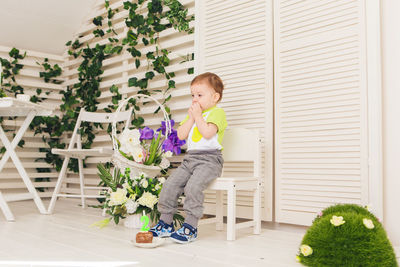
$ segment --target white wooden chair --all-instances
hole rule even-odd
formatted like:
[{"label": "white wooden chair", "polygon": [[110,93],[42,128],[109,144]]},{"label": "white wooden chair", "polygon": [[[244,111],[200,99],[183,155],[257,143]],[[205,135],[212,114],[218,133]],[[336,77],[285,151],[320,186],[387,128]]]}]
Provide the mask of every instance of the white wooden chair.
[{"label": "white wooden chair", "polygon": [[[52,153],[64,156],[65,157],[48,209],[48,213],[52,213],[54,209],[57,197],[68,197],[81,198],[82,208],[85,208],[85,198],[104,198],[104,196],[93,194],[86,194],[85,190],[93,190],[106,189],[98,186],[91,187],[84,184],[83,161],[84,158],[92,156],[109,156],[110,158],[113,153],[111,142],[109,147],[101,147],[89,149],[82,149],[81,142],[81,138],[79,131],[82,122],[105,123],[112,123],[117,113],[106,113],[88,112],[82,109],[79,115],[69,144],[67,149],[52,149]],[[80,194],[61,194],[60,192],[62,184],[67,172],[68,163],[71,158],[74,158],[78,159],[79,176],[80,184]],[[117,114],[116,122],[125,121],[125,125],[129,127],[132,109]]]},{"label": "white wooden chair", "polygon": [[[253,175],[249,177],[225,177],[224,174],[211,183],[207,189],[212,190],[216,190],[216,216],[212,218],[200,220],[199,224],[216,223],[217,230],[223,230],[223,193],[227,190],[227,240],[235,240],[236,236],[236,230],[247,227],[253,227],[253,234],[260,234],[261,226],[261,198],[260,194],[261,176],[260,178],[261,168],[261,144],[258,130],[252,130],[241,128],[232,128],[225,131],[223,146],[224,148],[222,152],[225,163],[230,162],[249,162],[253,163]],[[253,196],[253,216],[252,220],[240,223],[236,223],[236,192],[240,190],[251,191]]]}]

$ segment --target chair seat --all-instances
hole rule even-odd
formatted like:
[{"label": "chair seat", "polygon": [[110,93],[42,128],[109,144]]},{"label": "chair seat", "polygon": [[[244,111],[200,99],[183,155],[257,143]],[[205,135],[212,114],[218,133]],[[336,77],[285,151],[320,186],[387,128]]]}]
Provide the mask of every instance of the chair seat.
[{"label": "chair seat", "polygon": [[241,190],[251,190],[256,188],[257,187],[258,179],[255,177],[220,177],[211,182],[207,188],[207,189],[216,190],[226,190],[232,186],[235,185],[236,189]]},{"label": "chair seat", "polygon": [[92,156],[110,156],[114,153],[112,148],[101,147],[103,148],[82,149],[52,149],[52,153],[60,155],[67,156],[71,158],[75,158],[84,159],[85,157]]}]

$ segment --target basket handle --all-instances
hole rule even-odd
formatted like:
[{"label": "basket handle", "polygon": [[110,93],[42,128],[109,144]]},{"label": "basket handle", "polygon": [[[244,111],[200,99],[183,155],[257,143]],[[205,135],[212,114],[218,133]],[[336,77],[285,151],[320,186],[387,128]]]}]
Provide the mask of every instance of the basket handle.
[{"label": "basket handle", "polygon": [[[140,97],[145,98],[147,98],[157,103],[163,113],[163,115],[166,125],[166,137],[170,136],[171,130],[171,123],[168,114],[165,109],[163,105],[159,103],[156,99],[150,96],[142,94],[137,94],[127,98],[121,102],[120,103],[113,117],[112,126],[112,135],[113,147],[116,152],[118,149],[118,147],[116,139],[117,136],[116,131],[116,123],[118,115],[123,107],[127,104],[130,99],[138,99],[138,101]],[[124,126],[128,128],[128,125]]]}]

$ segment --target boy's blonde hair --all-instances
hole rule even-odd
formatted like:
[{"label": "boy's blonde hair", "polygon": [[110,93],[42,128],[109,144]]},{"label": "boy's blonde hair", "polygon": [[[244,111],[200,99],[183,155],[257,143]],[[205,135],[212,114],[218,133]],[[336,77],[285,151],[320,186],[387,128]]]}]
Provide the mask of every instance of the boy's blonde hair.
[{"label": "boy's blonde hair", "polygon": [[206,72],[195,77],[191,82],[190,86],[197,83],[206,82],[215,90],[215,92],[219,94],[220,96],[218,100],[218,103],[222,98],[224,86],[224,85],[221,78],[217,75],[213,73],[209,72]]}]

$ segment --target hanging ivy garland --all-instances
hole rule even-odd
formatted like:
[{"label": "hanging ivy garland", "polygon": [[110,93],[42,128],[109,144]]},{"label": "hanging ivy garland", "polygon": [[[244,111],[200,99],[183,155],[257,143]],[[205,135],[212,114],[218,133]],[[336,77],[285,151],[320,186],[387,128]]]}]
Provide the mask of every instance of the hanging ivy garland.
[{"label": "hanging ivy garland", "polygon": [[[129,77],[128,86],[137,88],[137,92],[148,95],[162,92],[164,96],[163,102],[168,112],[171,112],[166,102],[171,99],[170,89],[175,88],[174,73],[166,70],[170,63],[169,55],[170,51],[161,47],[160,42],[160,33],[168,29],[173,28],[180,32],[193,33],[193,29],[189,25],[195,16],[187,16],[188,10],[177,0],[139,0],[135,3],[129,1],[123,2],[123,8],[128,11],[128,15],[125,19],[125,24],[127,28],[126,35],[120,40],[117,33],[112,24],[112,19],[120,10],[112,10],[108,0],[105,0],[106,18],[100,16],[93,18],[93,24],[98,27],[92,32],[96,38],[104,38],[108,36],[109,43],[105,45],[98,44],[93,47],[86,46],[77,40],[67,42],[69,56],[83,59],[78,68],[78,74],[79,82],[61,92],[63,96],[61,105],[62,117],[55,116],[47,117],[35,117],[30,127],[37,133],[45,133],[49,135],[43,135],[43,141],[48,144],[50,148],[40,148],[40,152],[46,152],[46,158],[40,159],[54,166],[59,172],[63,160],[50,152],[52,148],[66,148],[60,137],[66,133],[72,132],[81,108],[92,112],[97,111],[98,99],[101,95],[100,85],[103,61],[126,50],[134,59],[136,69],[140,68],[142,55],[139,46],[154,47],[153,51],[148,52],[144,55],[148,63],[147,71],[143,77]],[[13,48],[9,54],[13,61],[0,58],[3,68],[0,95],[5,96],[5,92],[16,94],[23,93],[23,88],[15,82],[15,77],[24,66],[18,63],[18,59],[23,59],[27,54],[20,55],[18,49]],[[60,76],[63,70],[57,65],[51,66],[46,58],[43,64],[44,71],[39,73],[45,82],[59,83],[56,77]],[[83,148],[90,148],[95,137],[94,130],[102,125],[86,123],[80,130]],[[110,112],[114,111],[122,97],[117,85],[112,85],[109,89],[112,94],[111,104],[103,111]],[[163,90],[148,89],[150,81],[158,74],[163,76],[167,82]],[[41,89],[37,89],[36,94],[31,97],[31,102],[39,102],[43,100]],[[143,125],[145,119],[135,114],[132,124],[138,127]],[[70,161],[69,169],[77,173],[78,169],[77,161]],[[133,99],[129,104],[134,107],[134,111],[139,111],[140,107]],[[103,29],[103,23],[106,19],[108,27]],[[50,170],[43,168],[37,172],[44,172]],[[193,67],[187,73],[193,74]],[[141,15],[146,9],[148,14]],[[193,54],[190,59],[185,60],[193,60]]]}]

